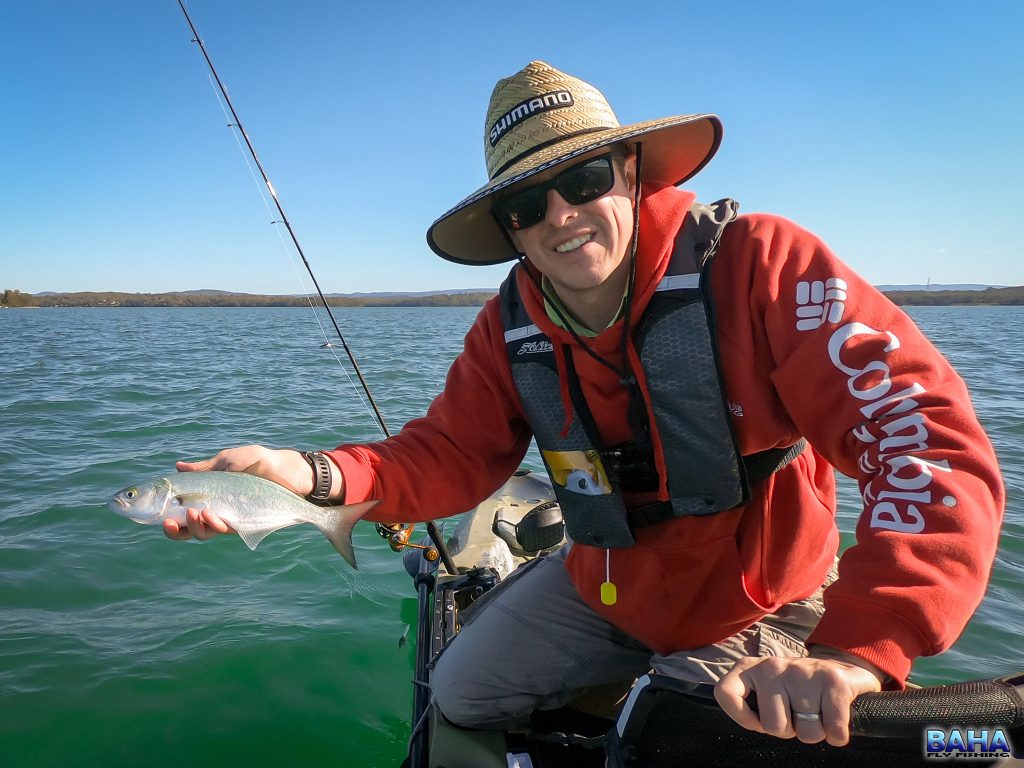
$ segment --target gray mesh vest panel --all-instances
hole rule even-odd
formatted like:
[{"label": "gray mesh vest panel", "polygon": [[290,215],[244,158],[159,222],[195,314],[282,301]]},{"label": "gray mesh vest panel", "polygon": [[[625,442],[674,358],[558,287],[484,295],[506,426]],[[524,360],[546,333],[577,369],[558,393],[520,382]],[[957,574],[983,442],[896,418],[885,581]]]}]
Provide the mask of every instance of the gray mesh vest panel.
[{"label": "gray mesh vest panel", "polygon": [[695,288],[689,301],[653,319],[646,319],[636,335],[658,433],[661,437],[672,506],[676,515],[710,514],[737,506],[745,500],[744,481],[726,406],[720,388],[717,362],[702,299]]}]

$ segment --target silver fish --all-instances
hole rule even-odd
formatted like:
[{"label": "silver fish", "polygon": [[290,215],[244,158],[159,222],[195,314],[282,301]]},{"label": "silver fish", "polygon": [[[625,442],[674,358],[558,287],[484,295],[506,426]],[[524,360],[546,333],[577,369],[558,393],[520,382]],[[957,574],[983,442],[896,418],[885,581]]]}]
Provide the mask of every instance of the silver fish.
[{"label": "silver fish", "polygon": [[379,501],[375,500],[349,505],[322,507],[313,504],[276,483],[253,475],[236,472],[205,471],[176,473],[148,480],[117,492],[108,504],[110,510],[141,524],[158,524],[169,518],[183,525],[186,519],[186,508],[211,510],[235,530],[250,549],[255,549],[265,536],[280,529],[309,522],[318,528],[347,562],[355,569],[356,563],[351,538],[353,525]]}]

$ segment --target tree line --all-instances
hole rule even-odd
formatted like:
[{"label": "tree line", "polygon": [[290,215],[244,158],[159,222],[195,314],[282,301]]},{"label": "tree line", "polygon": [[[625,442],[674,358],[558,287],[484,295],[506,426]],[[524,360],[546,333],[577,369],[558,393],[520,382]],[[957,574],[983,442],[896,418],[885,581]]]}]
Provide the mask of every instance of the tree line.
[{"label": "tree line", "polygon": [[888,291],[884,294],[896,304],[910,306],[971,305],[1024,305],[1024,285],[1015,287],[989,288],[982,290],[922,291]]},{"label": "tree line", "polygon": [[37,306],[35,297],[31,294],[27,294],[23,293],[18,290],[6,289],[3,293],[2,299],[0,299],[0,306],[15,307]]},{"label": "tree line", "polygon": [[[0,305],[14,307],[277,307],[308,306],[308,300],[305,296],[265,295],[219,292],[127,293],[119,292],[76,292],[33,295],[14,290],[5,290]],[[441,307],[482,306],[495,292],[470,292],[466,293],[441,293],[417,296],[328,297],[327,301],[333,307],[402,307],[425,306]]]},{"label": "tree line", "polygon": [[[9,307],[282,307],[307,306],[308,300],[304,296],[270,295],[218,292],[127,293],[119,292],[76,292],[33,295],[14,289],[3,290],[0,306]],[[889,291],[885,293],[895,304],[910,306],[948,305],[1024,305],[1024,286],[970,291]],[[482,291],[463,293],[440,293],[418,296],[328,297],[328,303],[333,307],[441,307],[482,306],[495,292]]]}]

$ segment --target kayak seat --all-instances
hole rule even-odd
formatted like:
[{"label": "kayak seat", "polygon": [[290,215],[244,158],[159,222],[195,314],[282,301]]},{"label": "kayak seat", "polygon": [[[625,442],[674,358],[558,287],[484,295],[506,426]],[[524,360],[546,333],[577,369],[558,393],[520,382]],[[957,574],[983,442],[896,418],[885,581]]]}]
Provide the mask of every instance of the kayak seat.
[{"label": "kayak seat", "polygon": [[513,555],[524,557],[533,557],[545,551],[560,547],[565,541],[565,527],[561,509],[556,501],[548,501],[537,505],[517,519],[517,510],[503,505],[495,514],[492,526],[493,533],[499,537],[509,548]]}]

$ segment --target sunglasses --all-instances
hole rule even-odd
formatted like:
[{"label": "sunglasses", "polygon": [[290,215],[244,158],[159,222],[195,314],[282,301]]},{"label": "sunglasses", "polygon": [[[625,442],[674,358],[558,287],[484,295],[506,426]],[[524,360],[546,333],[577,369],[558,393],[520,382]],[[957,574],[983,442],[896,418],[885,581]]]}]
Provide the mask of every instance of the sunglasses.
[{"label": "sunglasses", "polygon": [[521,230],[533,226],[545,218],[547,206],[547,192],[554,188],[568,204],[575,206],[591,202],[608,193],[614,185],[613,152],[584,161],[561,172],[549,180],[516,192],[494,204],[493,212],[500,224],[510,230]]}]

